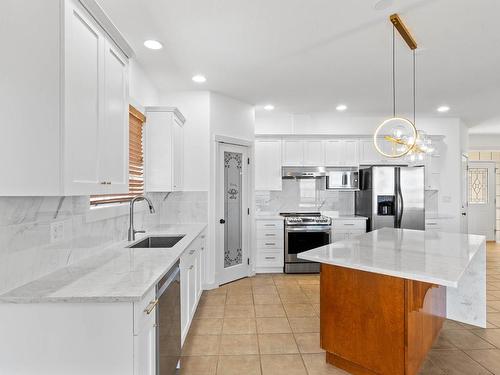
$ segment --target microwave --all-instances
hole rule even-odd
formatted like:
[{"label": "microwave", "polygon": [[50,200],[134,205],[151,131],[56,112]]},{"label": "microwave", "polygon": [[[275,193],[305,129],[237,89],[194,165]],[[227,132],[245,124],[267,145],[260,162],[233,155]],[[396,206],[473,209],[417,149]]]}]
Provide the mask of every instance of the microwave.
[{"label": "microwave", "polygon": [[326,169],[326,189],[337,190],[359,190],[359,169],[356,167],[331,167]]}]

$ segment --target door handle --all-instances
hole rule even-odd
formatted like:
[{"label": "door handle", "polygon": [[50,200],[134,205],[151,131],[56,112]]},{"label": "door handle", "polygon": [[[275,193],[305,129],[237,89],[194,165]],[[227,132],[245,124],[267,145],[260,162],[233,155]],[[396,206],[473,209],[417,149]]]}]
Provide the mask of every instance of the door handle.
[{"label": "door handle", "polygon": [[221,224],[225,224],[226,221],[224,219],[220,219],[219,223]]}]

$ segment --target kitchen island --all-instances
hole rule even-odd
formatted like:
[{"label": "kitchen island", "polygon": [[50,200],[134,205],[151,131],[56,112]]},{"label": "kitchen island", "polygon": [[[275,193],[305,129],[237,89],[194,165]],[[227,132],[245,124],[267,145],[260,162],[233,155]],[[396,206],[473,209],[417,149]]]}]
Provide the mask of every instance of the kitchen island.
[{"label": "kitchen island", "polygon": [[299,258],[321,263],[320,290],[320,333],[321,346],[326,352],[326,361],[354,374],[416,374],[438,335],[446,318],[481,327],[486,326],[486,257],[485,240],[483,236],[389,228],[384,228],[351,239],[337,242],[299,254]]}]

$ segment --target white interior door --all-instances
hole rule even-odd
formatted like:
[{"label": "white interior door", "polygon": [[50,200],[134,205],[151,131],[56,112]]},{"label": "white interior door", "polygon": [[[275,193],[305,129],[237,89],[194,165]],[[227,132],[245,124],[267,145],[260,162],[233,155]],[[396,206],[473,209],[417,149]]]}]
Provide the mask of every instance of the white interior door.
[{"label": "white interior door", "polygon": [[468,214],[469,218],[468,223],[469,229],[469,233],[482,235],[486,236],[486,239],[491,241],[495,240],[495,222],[496,206],[495,199],[496,195],[495,191],[496,187],[495,182],[495,162],[469,162],[468,179]]},{"label": "white interior door", "polygon": [[248,240],[248,169],[247,158],[248,152],[247,147],[219,143],[218,170],[218,200],[219,226],[217,246],[218,278],[219,285],[248,276],[249,265]]}]

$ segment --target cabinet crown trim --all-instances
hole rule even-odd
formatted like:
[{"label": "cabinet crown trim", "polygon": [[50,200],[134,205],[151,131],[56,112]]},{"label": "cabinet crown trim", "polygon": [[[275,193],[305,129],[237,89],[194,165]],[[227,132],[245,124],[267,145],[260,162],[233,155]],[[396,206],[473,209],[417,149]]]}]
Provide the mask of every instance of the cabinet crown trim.
[{"label": "cabinet crown trim", "polygon": [[128,58],[134,58],[136,54],[131,46],[124,37],[119,30],[114,24],[110,18],[102,8],[97,2],[96,0],[78,0],[82,5],[99,24],[124,54]]},{"label": "cabinet crown trim", "polygon": [[186,120],[182,113],[180,111],[177,107],[161,106],[148,106],[144,108],[146,112],[171,112],[184,124]]}]

